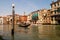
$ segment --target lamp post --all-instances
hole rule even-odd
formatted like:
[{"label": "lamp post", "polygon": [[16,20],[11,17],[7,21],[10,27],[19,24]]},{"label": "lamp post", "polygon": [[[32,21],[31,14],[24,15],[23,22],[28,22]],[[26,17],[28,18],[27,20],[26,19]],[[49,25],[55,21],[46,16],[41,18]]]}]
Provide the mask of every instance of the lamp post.
[{"label": "lamp post", "polygon": [[11,34],[13,39],[11,40],[14,40],[14,23],[15,19],[14,21],[15,13],[15,9],[14,11],[15,6],[16,5],[12,4],[12,27],[13,27],[11,31]]}]

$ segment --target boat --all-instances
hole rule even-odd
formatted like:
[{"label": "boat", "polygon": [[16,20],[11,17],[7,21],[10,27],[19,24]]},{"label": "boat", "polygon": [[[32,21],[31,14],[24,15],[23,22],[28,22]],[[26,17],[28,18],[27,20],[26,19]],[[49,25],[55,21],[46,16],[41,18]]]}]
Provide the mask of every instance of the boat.
[{"label": "boat", "polygon": [[19,25],[19,27],[26,27],[30,26],[30,23],[25,22],[27,21],[27,15],[26,17],[25,13],[24,11],[24,15],[20,18],[23,18],[23,20],[21,19],[21,21]]},{"label": "boat", "polygon": [[31,25],[28,23],[21,23],[20,22],[19,27],[27,27]]}]

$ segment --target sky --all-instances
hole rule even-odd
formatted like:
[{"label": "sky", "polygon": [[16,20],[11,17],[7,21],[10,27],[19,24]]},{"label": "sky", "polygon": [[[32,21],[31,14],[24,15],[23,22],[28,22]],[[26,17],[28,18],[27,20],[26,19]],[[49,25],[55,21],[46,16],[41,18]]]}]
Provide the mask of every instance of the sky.
[{"label": "sky", "polygon": [[46,9],[50,9],[50,5],[52,1],[53,0],[0,0],[0,16],[11,15],[12,13],[12,4],[14,1],[15,7],[15,14],[23,15],[25,11],[25,14],[28,14],[34,11],[39,10],[45,8]]}]

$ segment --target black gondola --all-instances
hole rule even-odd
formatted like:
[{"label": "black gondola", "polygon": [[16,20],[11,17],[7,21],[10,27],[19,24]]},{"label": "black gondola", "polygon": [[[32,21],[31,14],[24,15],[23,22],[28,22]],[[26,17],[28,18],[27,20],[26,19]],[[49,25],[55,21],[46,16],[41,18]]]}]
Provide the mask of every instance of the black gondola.
[{"label": "black gondola", "polygon": [[27,27],[31,25],[28,23],[21,23],[20,22],[19,27]]}]

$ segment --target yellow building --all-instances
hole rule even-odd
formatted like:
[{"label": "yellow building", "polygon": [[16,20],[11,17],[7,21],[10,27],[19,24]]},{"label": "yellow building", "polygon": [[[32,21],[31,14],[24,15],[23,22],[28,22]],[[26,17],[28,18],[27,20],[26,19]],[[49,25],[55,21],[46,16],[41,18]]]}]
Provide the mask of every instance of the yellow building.
[{"label": "yellow building", "polygon": [[38,18],[39,16],[39,21],[38,22],[42,24],[50,24],[51,23],[51,19],[50,15],[51,11],[46,9],[42,9],[37,13],[39,14]]},{"label": "yellow building", "polygon": [[34,11],[30,13],[27,17],[27,22],[31,23],[35,23],[35,20],[37,24],[38,18],[38,12],[39,10],[36,11]]},{"label": "yellow building", "polygon": [[60,24],[60,0],[56,0],[58,1],[53,2],[55,1],[52,1],[51,6],[51,14],[52,22],[50,23],[55,24]]},{"label": "yellow building", "polygon": [[[51,10],[50,9],[48,10],[47,9],[41,9],[41,10],[34,11],[32,12],[28,15],[28,21],[30,21],[32,24],[34,21],[32,20],[32,17],[35,17],[37,15],[38,16],[38,20],[36,21],[37,24],[51,24],[51,16],[50,15],[51,15]],[[36,13],[38,13],[36,14]],[[36,14],[36,15],[35,14]],[[38,15],[37,14],[38,14]],[[35,16],[34,16],[35,15]]]},{"label": "yellow building", "polygon": [[5,17],[0,16],[0,24],[7,24],[7,17],[3,16]]},{"label": "yellow building", "polygon": [[7,24],[7,17],[4,16],[3,19],[3,24]]},{"label": "yellow building", "polygon": [[[13,21],[12,16],[13,15],[8,15],[6,16],[7,18],[7,22],[8,24],[12,24],[12,19]],[[15,13],[14,21],[15,19],[14,23],[17,24],[18,24],[20,15],[16,14]]]}]

